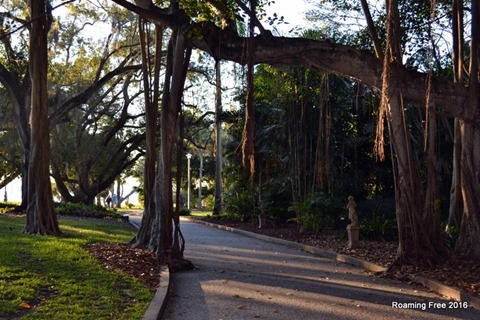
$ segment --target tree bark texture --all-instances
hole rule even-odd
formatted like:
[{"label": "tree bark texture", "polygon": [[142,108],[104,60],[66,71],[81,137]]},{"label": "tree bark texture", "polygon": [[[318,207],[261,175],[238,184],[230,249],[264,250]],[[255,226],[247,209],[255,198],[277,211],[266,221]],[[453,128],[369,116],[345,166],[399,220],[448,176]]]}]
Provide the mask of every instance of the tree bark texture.
[{"label": "tree bark texture", "polygon": [[254,132],[255,121],[254,112],[254,63],[255,47],[254,34],[256,15],[255,17],[256,7],[256,0],[249,1],[250,5],[249,30],[249,36],[247,39],[246,52],[247,50],[247,71],[246,80],[247,84],[246,93],[246,98],[245,115],[244,126],[242,136],[242,165],[249,170],[251,175],[253,176],[255,169],[255,155]]},{"label": "tree bark texture", "polygon": [[146,28],[147,23],[144,19],[140,18],[139,23],[139,30],[141,50],[144,93],[146,116],[146,148],[144,174],[144,214],[142,219],[142,223],[135,237],[132,241],[133,247],[139,247],[146,248],[150,245],[152,220],[154,219],[156,208],[156,203],[153,199],[156,169],[157,126],[159,107],[159,82],[161,63],[161,57],[163,37],[163,30],[160,26],[155,26],[155,47],[153,73],[153,88],[151,84],[151,62],[150,44],[149,40],[150,34]]},{"label": "tree bark texture", "polygon": [[184,35],[180,30],[176,30],[172,34],[169,45],[167,59],[167,66],[162,105],[161,118],[161,144],[159,156],[158,170],[155,185],[156,221],[158,221],[158,229],[151,233],[155,242],[155,251],[159,260],[172,263],[172,257],[180,255],[174,252],[173,241],[173,204],[172,181],[173,148],[175,144],[178,124],[181,107],[181,100],[191,53],[191,49],[187,48]]},{"label": "tree bark texture", "polygon": [[[405,113],[405,105],[403,99],[403,91],[397,89],[395,83],[397,71],[400,67],[399,61],[401,57],[400,46],[400,36],[398,22],[398,5],[396,0],[389,0],[386,30],[387,34],[382,81],[382,99],[379,118],[386,114],[391,130],[390,138],[394,153],[393,162],[397,176],[395,182],[395,189],[396,213],[399,236],[399,245],[397,253],[397,263],[418,263],[435,264],[443,256],[444,248],[440,239],[439,224],[435,214],[433,197],[436,186],[433,168],[427,169],[427,192],[422,183],[418,164],[413,155],[413,151]],[[434,114],[429,112],[435,104],[431,100],[431,77],[429,77],[424,85],[426,94],[425,98],[428,104],[427,111],[427,123],[432,122],[431,130],[435,130]],[[425,141],[429,144],[427,160],[429,165],[435,162],[434,155],[434,141],[430,140],[431,134],[427,134]],[[383,127],[380,132],[376,134],[383,134]],[[395,62],[392,66],[391,61]]]},{"label": "tree bark texture", "polygon": [[[460,121],[461,148],[461,186],[463,202],[463,213],[460,232],[460,236],[458,240],[457,247],[458,252],[463,255],[480,259],[480,154],[480,130],[472,124],[466,121]],[[471,6],[472,21],[470,59],[468,97],[467,103],[468,107],[468,114],[473,117],[478,116],[480,104],[478,100],[480,95],[478,89],[479,82],[480,32],[480,0],[471,0]]]},{"label": "tree bark texture", "polygon": [[[461,190],[461,155],[462,149],[460,131],[460,121],[457,117],[454,122],[454,141],[452,167],[452,177],[450,193],[450,198],[449,215],[447,225],[447,229],[453,227],[460,228],[463,210],[463,204]],[[454,83],[462,83],[464,76],[464,52],[463,1],[459,0],[453,0],[452,5],[452,44],[453,49],[452,54],[452,60],[454,75]]]},{"label": "tree bark texture", "polygon": [[59,235],[60,233],[56,216],[54,211],[49,171],[50,159],[49,127],[47,102],[48,98],[47,85],[48,52],[47,47],[47,35],[49,28],[47,7],[48,3],[44,0],[31,0],[31,15],[34,19],[32,23],[30,39],[30,70],[32,82],[32,99],[30,120],[31,130],[31,145],[30,164],[28,178],[28,194],[27,217],[24,232],[29,233],[47,235]]}]

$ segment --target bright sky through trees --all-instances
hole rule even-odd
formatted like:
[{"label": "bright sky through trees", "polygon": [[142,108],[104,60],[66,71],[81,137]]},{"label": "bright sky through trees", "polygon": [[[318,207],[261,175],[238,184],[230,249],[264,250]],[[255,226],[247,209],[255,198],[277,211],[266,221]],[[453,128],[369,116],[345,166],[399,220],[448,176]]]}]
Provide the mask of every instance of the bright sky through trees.
[{"label": "bright sky through trees", "polygon": [[[296,34],[293,32],[298,31],[303,27],[307,26],[307,22],[305,19],[305,12],[315,7],[311,4],[304,0],[276,0],[276,2],[265,8],[267,12],[267,18],[272,17],[275,13],[279,19],[283,16],[285,23],[275,24],[273,29],[281,36],[293,36]],[[268,26],[269,30],[272,27]]]}]

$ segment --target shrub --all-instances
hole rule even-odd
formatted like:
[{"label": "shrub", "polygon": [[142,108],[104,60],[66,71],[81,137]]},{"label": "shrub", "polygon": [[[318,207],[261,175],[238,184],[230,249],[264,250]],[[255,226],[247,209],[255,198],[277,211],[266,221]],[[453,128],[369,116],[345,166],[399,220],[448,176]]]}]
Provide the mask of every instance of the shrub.
[{"label": "shrub", "polygon": [[62,203],[55,203],[55,209],[56,213],[60,215],[73,216],[95,218],[99,218],[103,219],[108,217],[110,218],[119,218],[120,216],[118,213],[110,211],[103,207],[98,205],[88,205],[81,203],[60,202]]},{"label": "shrub", "polygon": [[274,206],[276,207],[267,207],[266,210],[268,219],[271,219],[276,226],[281,225],[287,221],[292,220],[290,219],[295,218],[291,215],[295,214],[287,207],[278,207]]},{"label": "shrub", "polygon": [[208,210],[213,210],[214,206],[214,200],[215,202],[214,196],[213,194],[209,194],[204,197],[205,209]]},{"label": "shrub", "polygon": [[180,208],[180,210],[179,215],[182,216],[189,216],[191,214],[191,210],[187,208],[184,207]]},{"label": "shrub", "polygon": [[442,231],[442,238],[444,242],[449,249],[455,249],[456,243],[458,239],[460,233],[460,229],[457,227],[451,227],[451,226],[447,228],[447,225],[443,222],[441,227]]},{"label": "shrub", "polygon": [[208,215],[206,216],[206,220],[211,221],[224,221],[239,220],[239,217],[231,217],[233,216],[228,214],[222,213],[224,214],[218,214]]},{"label": "shrub", "polygon": [[301,202],[293,202],[289,208],[289,211],[295,213],[297,217],[289,219],[292,221],[295,221],[299,227],[300,232],[312,231],[314,235],[318,235],[325,227],[327,224],[327,216],[326,214],[328,202],[327,197],[324,193],[315,193],[308,197],[305,201]]},{"label": "shrub", "polygon": [[382,215],[375,213],[370,217],[364,219],[360,221],[360,234],[363,239],[370,240],[377,240],[390,241],[398,239],[398,231],[397,224],[395,219],[387,219]]},{"label": "shrub", "polygon": [[0,213],[6,213],[12,211],[14,211],[18,204],[9,202],[0,202]]},{"label": "shrub", "polygon": [[258,215],[259,211],[256,205],[256,195],[255,191],[246,189],[230,192],[225,192],[225,211],[228,216],[232,218],[240,218],[243,222],[247,222]]}]

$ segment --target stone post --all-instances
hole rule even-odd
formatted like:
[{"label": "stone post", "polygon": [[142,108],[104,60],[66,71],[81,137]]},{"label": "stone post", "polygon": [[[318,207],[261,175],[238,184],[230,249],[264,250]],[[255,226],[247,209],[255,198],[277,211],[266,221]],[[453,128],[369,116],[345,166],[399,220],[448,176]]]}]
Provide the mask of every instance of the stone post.
[{"label": "stone post", "polygon": [[353,197],[349,195],[347,207],[349,211],[348,216],[348,217],[351,222],[347,227],[348,241],[348,249],[359,247],[359,230],[360,230],[358,222],[358,216],[356,212],[356,204]]}]

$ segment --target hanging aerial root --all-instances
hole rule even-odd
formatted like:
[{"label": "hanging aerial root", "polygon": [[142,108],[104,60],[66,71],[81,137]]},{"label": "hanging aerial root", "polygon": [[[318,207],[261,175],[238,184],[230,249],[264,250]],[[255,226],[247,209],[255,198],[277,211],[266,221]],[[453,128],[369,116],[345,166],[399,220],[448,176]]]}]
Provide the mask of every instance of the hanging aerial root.
[{"label": "hanging aerial root", "polygon": [[255,160],[254,139],[254,122],[253,118],[249,115],[253,113],[253,107],[251,107],[252,111],[248,112],[249,106],[247,106],[246,116],[244,128],[242,135],[242,163],[245,168],[249,167],[250,174],[253,175],[255,171]]}]

